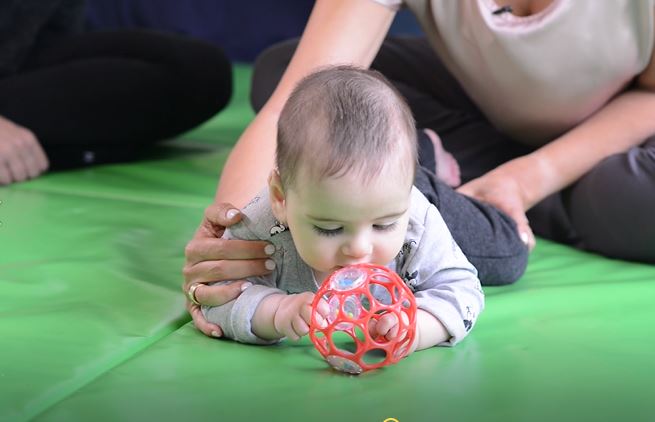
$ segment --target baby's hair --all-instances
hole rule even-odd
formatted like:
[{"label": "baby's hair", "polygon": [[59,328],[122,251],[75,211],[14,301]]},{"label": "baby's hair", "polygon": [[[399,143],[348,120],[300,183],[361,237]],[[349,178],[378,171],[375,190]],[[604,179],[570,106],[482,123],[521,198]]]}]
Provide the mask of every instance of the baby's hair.
[{"label": "baby's hair", "polygon": [[291,94],[282,111],[278,123],[276,163],[284,187],[293,187],[301,168],[314,180],[342,176],[355,171],[364,184],[379,175],[385,165],[397,165],[413,178],[417,161],[416,130],[411,111],[396,89],[379,72],[348,66],[336,66],[319,70],[300,81]]}]

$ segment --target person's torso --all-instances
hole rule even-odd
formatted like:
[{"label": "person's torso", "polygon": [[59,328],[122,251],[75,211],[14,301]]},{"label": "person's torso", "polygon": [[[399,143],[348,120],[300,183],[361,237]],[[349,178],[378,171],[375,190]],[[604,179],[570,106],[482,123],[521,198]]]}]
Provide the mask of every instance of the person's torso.
[{"label": "person's torso", "polygon": [[[509,12],[494,14],[501,6],[493,0],[405,0],[418,17],[428,38],[448,68],[495,126],[517,140],[538,146],[569,130],[596,111],[631,82],[649,63],[653,47],[653,0],[553,0],[536,7],[537,12],[528,16],[517,16]],[[523,7],[518,13],[532,12],[520,2]]]}]

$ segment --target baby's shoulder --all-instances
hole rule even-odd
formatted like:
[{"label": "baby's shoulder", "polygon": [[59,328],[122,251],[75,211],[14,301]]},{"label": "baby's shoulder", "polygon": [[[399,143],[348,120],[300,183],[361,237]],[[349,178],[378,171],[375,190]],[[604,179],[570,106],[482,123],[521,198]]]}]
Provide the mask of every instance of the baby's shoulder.
[{"label": "baby's shoulder", "polygon": [[254,197],[247,205],[242,208],[242,220],[225,231],[229,238],[248,240],[259,240],[274,241],[274,237],[282,233],[288,231],[286,227],[278,222],[273,214],[270,204],[268,189],[264,189]]},{"label": "baby's shoulder", "polygon": [[407,236],[414,237],[418,235],[422,235],[430,221],[435,215],[440,217],[440,214],[436,207],[413,185],[411,195],[410,202],[409,219],[408,232]]}]

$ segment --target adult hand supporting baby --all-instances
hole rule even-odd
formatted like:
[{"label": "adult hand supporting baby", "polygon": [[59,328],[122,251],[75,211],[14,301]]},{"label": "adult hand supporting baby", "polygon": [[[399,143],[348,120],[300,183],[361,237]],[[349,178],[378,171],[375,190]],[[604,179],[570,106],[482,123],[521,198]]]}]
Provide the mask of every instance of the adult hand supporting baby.
[{"label": "adult hand supporting baby", "polygon": [[494,206],[501,210],[514,220],[520,237],[530,250],[534,248],[536,241],[525,213],[533,204],[527,199],[528,195],[517,178],[513,176],[515,168],[521,166],[519,158],[502,165],[478,178],[468,182],[457,189],[458,192]]},{"label": "adult hand supporting baby", "polygon": [[182,287],[188,298],[193,297],[197,303],[187,300],[186,307],[193,319],[195,326],[206,335],[214,337],[222,337],[222,331],[219,326],[208,322],[201,313],[200,305],[221,305],[235,299],[241,293],[245,280],[225,285],[207,286],[207,283],[232,280],[239,280],[247,277],[264,275],[270,273],[274,267],[272,261],[268,259],[274,251],[274,247],[270,243],[262,241],[230,240],[222,238],[225,229],[241,220],[241,213],[229,203],[211,204],[205,211],[202,221],[194,236],[185,248],[184,283]]}]

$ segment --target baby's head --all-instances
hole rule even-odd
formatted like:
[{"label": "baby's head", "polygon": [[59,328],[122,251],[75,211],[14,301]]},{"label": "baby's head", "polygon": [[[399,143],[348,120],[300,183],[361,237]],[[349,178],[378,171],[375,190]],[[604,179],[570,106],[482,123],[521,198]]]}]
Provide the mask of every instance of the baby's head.
[{"label": "baby's head", "polygon": [[417,162],[416,133],[411,111],[398,93],[379,73],[346,66],[339,66],[318,71],[303,79],[293,91],[281,113],[278,125],[277,154],[276,158],[277,170],[273,172],[269,180],[272,208],[277,218],[288,225],[298,252],[305,262],[320,273],[328,273],[339,267],[360,262],[388,264],[400,250],[407,226],[410,194]]}]

